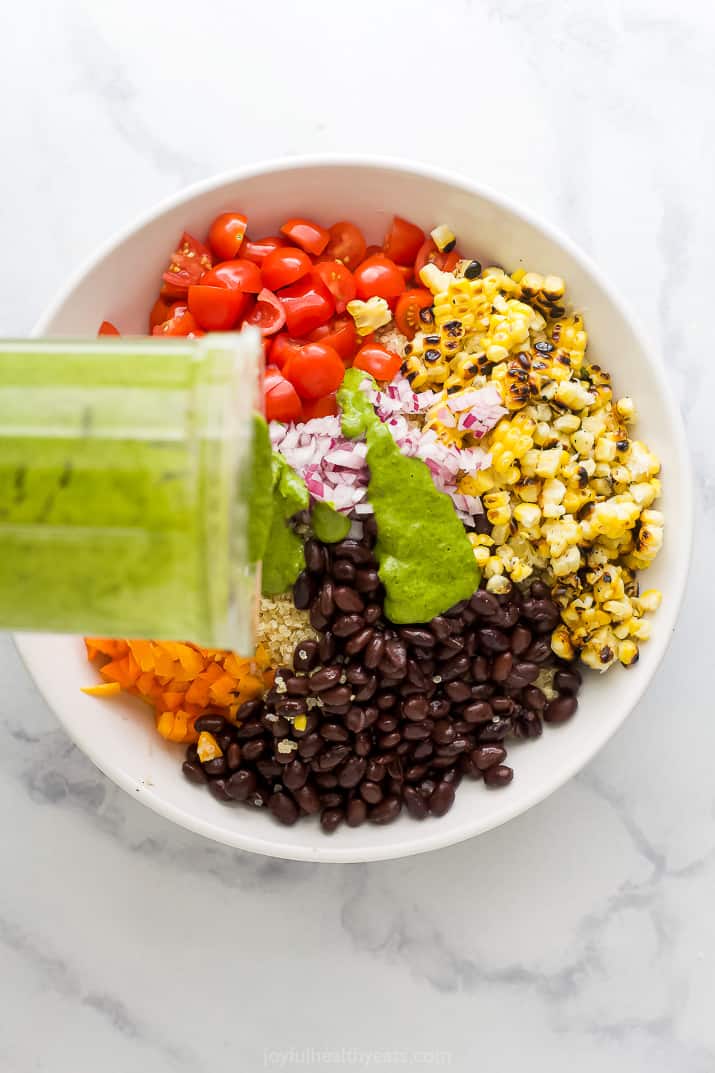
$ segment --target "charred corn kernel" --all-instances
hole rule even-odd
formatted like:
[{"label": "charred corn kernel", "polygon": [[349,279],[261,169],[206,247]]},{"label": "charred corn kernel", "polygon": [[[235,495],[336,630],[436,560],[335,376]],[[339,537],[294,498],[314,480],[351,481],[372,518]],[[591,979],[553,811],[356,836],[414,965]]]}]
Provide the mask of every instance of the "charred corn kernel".
[{"label": "charred corn kernel", "polygon": [[358,335],[365,336],[388,324],[393,318],[387,300],[376,296],[364,301],[356,299],[348,302],[346,307],[348,312],[354,321]]},{"label": "charred corn kernel", "polygon": [[576,432],[579,428],[581,423],[580,419],[574,414],[565,414],[553,421],[553,427],[557,432],[569,434]]},{"label": "charred corn kernel", "polygon": [[544,280],[541,289],[544,296],[551,301],[556,301],[563,297],[565,290],[565,284],[563,279],[554,275],[547,275]]},{"label": "charred corn kernel", "polygon": [[490,552],[488,548],[483,546],[474,546],[474,557],[478,565],[483,569],[486,565],[490,557]]},{"label": "charred corn kernel", "polygon": [[639,606],[643,612],[655,612],[660,606],[662,599],[662,594],[659,590],[653,589],[649,589],[642,593],[637,599]]},{"label": "charred corn kernel", "polygon": [[449,288],[455,278],[451,273],[443,272],[431,261],[424,265],[420,271],[420,281],[436,296],[448,293]]},{"label": "charred corn kernel", "polygon": [[609,463],[614,461],[616,457],[616,440],[609,434],[601,436],[596,442],[595,447],[595,457],[597,462],[604,463]]},{"label": "charred corn kernel", "polygon": [[636,417],[636,409],[632,398],[626,396],[619,399],[616,404],[616,410],[618,414],[626,423],[630,423],[634,421]]},{"label": "charred corn kernel", "polygon": [[496,595],[505,594],[511,590],[511,584],[509,580],[502,575],[494,574],[488,578],[486,585],[487,591]]},{"label": "charred corn kernel", "polygon": [[491,524],[496,526],[507,524],[511,518],[511,509],[509,503],[509,496],[507,492],[501,491],[486,494],[483,498],[483,502],[486,509],[487,517]]},{"label": "charred corn kernel", "polygon": [[521,288],[523,296],[534,297],[539,294],[544,284],[544,280],[542,276],[534,272],[528,272],[521,278]]},{"label": "charred corn kernel", "polygon": [[581,562],[581,555],[578,547],[571,547],[560,556],[551,558],[551,570],[556,577],[564,577],[576,572],[580,568]]},{"label": "charred corn kernel", "polygon": [[551,637],[551,647],[556,656],[565,660],[570,660],[574,658],[575,654],[573,646],[569,637],[568,631],[565,625],[560,625],[554,630]]},{"label": "charred corn kernel", "polygon": [[625,666],[629,666],[636,662],[639,654],[638,647],[632,640],[622,640],[617,648],[617,652],[618,660]]},{"label": "charred corn kernel", "polygon": [[452,250],[456,244],[456,235],[452,232],[450,228],[445,225],[439,225],[430,232],[431,237],[438,249],[442,252],[448,252]]},{"label": "charred corn kernel", "polygon": [[517,504],[513,511],[513,516],[518,523],[526,529],[533,529],[538,526],[541,520],[541,511],[538,505],[525,502]]},{"label": "charred corn kernel", "polygon": [[536,475],[543,478],[550,478],[555,477],[558,472],[561,465],[562,457],[562,448],[558,447],[539,451],[535,469]]},{"label": "charred corn kernel", "polygon": [[223,753],[215,738],[210,732],[202,731],[199,735],[197,746],[197,752],[199,760],[203,762],[221,757]]},{"label": "charred corn kernel", "polygon": [[494,487],[495,481],[491,468],[463,477],[459,483],[459,490],[465,494],[477,496],[480,496]]},{"label": "charred corn kernel", "polygon": [[563,380],[558,386],[556,390],[555,397],[558,402],[576,411],[580,411],[595,402],[593,394],[579,381],[569,380]]},{"label": "charred corn kernel", "polygon": [[504,565],[502,560],[496,555],[491,555],[484,565],[483,570],[484,574],[488,579],[496,575],[500,575],[504,573]]}]

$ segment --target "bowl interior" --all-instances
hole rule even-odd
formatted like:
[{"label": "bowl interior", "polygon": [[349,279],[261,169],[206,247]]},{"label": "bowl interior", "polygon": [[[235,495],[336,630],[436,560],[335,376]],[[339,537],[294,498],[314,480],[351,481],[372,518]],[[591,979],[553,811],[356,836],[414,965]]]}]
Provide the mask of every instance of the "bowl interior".
[{"label": "bowl interior", "polygon": [[105,248],[94,262],[78,276],[38,326],[37,333],[92,336],[103,317],[115,321],[124,332],[144,332],[161,273],[182,229],[202,235],[216,212],[235,206],[248,215],[252,235],[275,233],[284,216],[309,216],[326,225],[348,217],[363,227],[369,241],[379,241],[393,212],[404,215],[428,230],[442,221],[453,227],[463,252],[512,271],[520,266],[565,277],[571,303],[585,314],[591,357],[612,372],[616,393],[634,395],[639,413],[638,433],[661,457],[664,470],[663,510],[679,523],[667,527],[664,549],[647,577],[647,586],[663,590],[663,606],[654,620],[654,638],[643,646],[639,663],[627,671],[617,667],[605,676],[589,676],[576,718],[560,728],[547,728],[540,740],[509,749],[516,776],[509,788],[490,793],[480,784],[462,784],[452,811],[443,819],[420,824],[404,817],[388,827],[342,828],[328,839],[310,822],[285,829],[258,811],[220,806],[209,794],[186,783],[179,770],[180,747],[166,745],[156,734],[146,708],[130,698],[101,703],[78,692],[97,674],[85,661],[83,645],[77,638],[30,634],[18,638],[19,647],[36,681],[72,737],[103,771],[135,796],[176,822],[222,842],[263,853],[300,859],[343,861],[396,857],[449,844],[498,825],[543,798],[579,769],[613,733],[637,701],[658,664],[671,633],[685,581],[690,547],[691,487],[689,466],[678,414],[657,359],[648,353],[632,322],[595,271],[569,242],[500,199],[440,174],[403,165],[349,162],[287,163],[247,172],[188,192]]}]

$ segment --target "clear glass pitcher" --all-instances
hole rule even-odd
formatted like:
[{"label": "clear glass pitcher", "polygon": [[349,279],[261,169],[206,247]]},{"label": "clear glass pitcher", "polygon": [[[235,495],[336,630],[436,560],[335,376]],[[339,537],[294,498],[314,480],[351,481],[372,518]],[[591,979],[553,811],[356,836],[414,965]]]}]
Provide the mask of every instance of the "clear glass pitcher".
[{"label": "clear glass pitcher", "polygon": [[246,653],[253,649],[256,567],[247,560],[247,497],[241,492],[251,463],[252,415],[257,399],[262,353],[259,335],[253,330],[188,340],[130,339],[14,341],[0,343],[0,628],[187,640]]}]

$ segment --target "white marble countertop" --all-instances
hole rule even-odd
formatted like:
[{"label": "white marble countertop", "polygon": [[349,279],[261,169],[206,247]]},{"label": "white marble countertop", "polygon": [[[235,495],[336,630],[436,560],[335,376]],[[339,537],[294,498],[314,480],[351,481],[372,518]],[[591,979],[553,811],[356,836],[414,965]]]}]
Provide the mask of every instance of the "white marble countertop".
[{"label": "white marble countertop", "polygon": [[230,851],[174,828],[115,788],[72,746],[38,695],[7,638],[0,644],[0,850],[0,1069],[5,1073],[173,1073],[237,1069],[447,1068],[570,1073],[711,1073],[715,1068],[715,914],[715,805],[713,692],[692,657],[710,658],[715,500],[712,406],[715,366],[709,351],[713,254],[713,142],[705,122],[715,103],[715,10],[710,0],[531,0],[362,0],[356,5],[317,0],[272,5],[210,0],[206,4],[29,0],[0,8],[3,69],[0,325],[1,334],[25,334],[68,272],[109,234],[185,183],[251,159],[318,150],[384,151],[451,166],[513,195],[566,229],[613,278],[658,338],[686,416],[697,468],[698,518],[693,575],[679,629],[655,683],[624,729],[579,777],[527,815],[481,838],[430,856],[370,866],[321,867],[274,861]]}]

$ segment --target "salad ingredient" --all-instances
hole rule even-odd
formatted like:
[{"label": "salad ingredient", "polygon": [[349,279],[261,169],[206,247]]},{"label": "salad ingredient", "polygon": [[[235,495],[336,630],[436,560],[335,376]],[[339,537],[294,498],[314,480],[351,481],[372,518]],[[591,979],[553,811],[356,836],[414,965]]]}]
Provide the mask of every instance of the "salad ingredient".
[{"label": "salad ingredient", "polygon": [[99,672],[108,684],[141,698],[153,707],[157,729],[161,735],[173,741],[196,742],[199,736],[195,723],[208,706],[229,719],[234,719],[241,703],[260,697],[273,680],[266,651],[259,643],[253,659],[242,659],[229,652],[201,648],[195,645],[173,642],[87,638],[85,642],[88,659],[92,661],[104,660]]},{"label": "salad ingredient", "polygon": [[121,694],[121,686],[116,682],[107,682],[87,687],[82,687],[80,691],[90,696],[97,697],[109,697]]},{"label": "salad ingredient", "polygon": [[340,314],[345,311],[347,303],[355,298],[356,292],[355,280],[352,274],[344,264],[336,260],[322,260],[316,266],[316,272],[334,299],[336,312]]},{"label": "salad ingredient", "polygon": [[303,343],[293,339],[285,332],[279,332],[273,339],[269,354],[271,364],[276,365],[279,369],[283,369],[289,360],[300,352]]},{"label": "salad ingredient", "polygon": [[233,328],[247,305],[248,297],[237,290],[221,286],[206,286],[202,284],[194,284],[188,288],[188,304],[189,310],[199,326],[206,331],[227,331]]},{"label": "salad ingredient", "polygon": [[297,353],[292,356],[284,367],[284,375],[293,385],[302,399],[316,400],[336,391],[342,381],[345,370],[342,360],[333,348],[321,342],[305,343]]},{"label": "salad ingredient", "polygon": [[292,384],[281,375],[277,375],[266,382],[264,399],[265,417],[270,422],[293,422],[302,420],[303,412],[301,400]]},{"label": "salad ingredient", "polygon": [[287,245],[286,240],[281,236],[269,236],[264,238],[256,240],[252,240],[245,238],[239,252],[242,258],[252,262],[261,267],[267,255],[276,249]]},{"label": "salad ingredient", "polygon": [[398,265],[412,267],[418,252],[425,240],[425,234],[422,229],[401,217],[395,216],[384,240],[383,247],[386,256]]},{"label": "salad ingredient", "polygon": [[452,272],[461,259],[461,255],[454,249],[449,252],[443,252],[439,250],[431,236],[425,241],[415,257],[414,275],[417,280],[421,280],[421,270],[428,264],[433,264],[443,272]]},{"label": "salad ingredient", "polygon": [[209,249],[188,233],[184,232],[163,276],[162,296],[167,297],[180,298],[185,297],[187,289],[191,284],[198,283],[204,272],[212,267],[212,258]]},{"label": "salad ingredient", "polygon": [[171,316],[172,301],[159,295],[150,312],[149,327],[152,332],[154,328],[160,325]]},{"label": "salad ingredient", "polygon": [[184,302],[177,302],[171,308],[170,315],[168,319],[153,328],[152,335],[183,336],[194,335],[201,330],[195,318]]},{"label": "salad ingredient", "polygon": [[299,218],[295,218],[287,221],[280,229],[282,233],[303,250],[313,256],[318,256],[323,253],[330,240],[331,235],[329,231],[312,221]]},{"label": "salad ingredient", "polygon": [[313,506],[311,513],[311,526],[316,537],[323,543],[335,543],[346,538],[351,528],[350,519],[344,514],[339,513],[328,501],[318,501]]},{"label": "salad ingredient", "polygon": [[437,248],[442,253],[450,253],[456,247],[456,236],[447,225],[439,225],[430,232],[430,236]]},{"label": "salad ingredient", "polygon": [[354,276],[358,299],[365,301],[376,297],[389,300],[397,298],[405,289],[405,279],[396,264],[382,253],[377,253],[363,261],[354,272]]},{"label": "salad ingredient", "polygon": [[380,297],[371,297],[367,302],[357,299],[347,303],[347,311],[353,319],[357,333],[361,337],[368,335],[388,324],[392,319],[392,314],[387,301]]},{"label": "salad ingredient", "polygon": [[429,325],[434,322],[431,311],[433,303],[433,296],[426,288],[411,288],[400,295],[395,310],[395,322],[398,329],[408,340],[412,340],[418,330],[429,330]]},{"label": "salad ingredient", "polygon": [[266,256],[261,267],[261,272],[265,286],[274,291],[296,282],[312,270],[313,266],[311,259],[304,251],[295,247],[286,246],[273,251]]},{"label": "salad ingredient", "polygon": [[303,338],[329,321],[334,313],[335,305],[331,295],[318,275],[313,272],[292,285],[281,289],[280,298],[285,311],[288,333],[294,337]]},{"label": "salad ingredient", "polygon": [[305,484],[279,453],[273,452],[273,510],[270,529],[263,559],[262,586],[264,594],[269,596],[282,593],[291,588],[304,565],[303,552],[303,540],[289,525],[290,519],[297,513],[309,507],[309,495]]},{"label": "salad ingredient", "polygon": [[247,549],[249,563],[256,563],[263,559],[270,529],[273,510],[272,476],[273,454],[268,427],[265,419],[258,414],[254,414],[251,462],[251,466],[244,484],[240,491],[248,508],[246,513],[248,528]]},{"label": "salad ingredient", "polygon": [[340,261],[353,271],[365,258],[367,249],[364,237],[360,229],[354,224],[348,221],[339,221],[330,228],[330,238],[328,244],[323,252],[326,257]]},{"label": "salad ingredient", "polygon": [[328,323],[314,330],[307,338],[311,341],[319,341],[334,348],[346,364],[350,363],[356,352],[358,345],[358,337],[354,321],[349,314],[345,316],[338,316]]},{"label": "salad ingredient", "polygon": [[337,415],[338,409],[336,397],[336,393],[333,392],[320,399],[314,400],[305,400],[303,404],[303,417],[306,422],[314,419]]},{"label": "salad ingredient", "polygon": [[402,359],[392,351],[378,343],[366,343],[359,350],[353,362],[353,367],[365,371],[377,380],[387,381],[392,380],[400,370]]},{"label": "salad ingredient", "polygon": [[103,320],[100,325],[98,332],[98,336],[113,335],[117,336],[121,334],[113,323],[107,320]]},{"label": "salad ingredient", "polygon": [[226,261],[236,257],[245,236],[247,227],[247,217],[239,213],[231,212],[224,212],[216,217],[210,226],[208,236],[209,245],[215,257],[221,261]]},{"label": "salad ingredient", "polygon": [[[226,766],[202,765],[195,746],[187,748],[188,779],[205,784],[220,801],[265,805],[278,821],[288,824],[318,813],[323,830],[330,833],[341,824],[390,823],[404,811],[417,820],[447,813],[462,778],[483,779],[488,790],[508,785],[514,773],[506,763],[508,739],[540,737],[544,722],[560,722],[575,712],[581,677],[575,666],[555,659],[545,638],[559,611],[540,582],[522,595],[515,587],[502,598],[481,591],[427,623],[395,627],[383,613],[383,595],[376,569],[374,526],[362,538],[325,546],[313,540],[312,571],[302,574],[294,590],[295,602],[308,605],[319,636],[310,630],[297,640],[289,660],[283,646],[282,667],[262,703],[247,704],[238,711],[239,727],[232,722],[206,728],[225,745]],[[240,754],[234,749],[229,763],[228,748],[239,744]]]},{"label": "salad ingredient", "polygon": [[270,290],[263,288],[258,295],[256,304],[246,318],[246,323],[256,326],[264,336],[273,334],[280,330],[286,322],[286,310],[281,300]]},{"label": "salad ingredient", "polygon": [[204,274],[201,280],[202,285],[222,286],[239,290],[247,294],[258,294],[263,286],[261,271],[255,263],[244,258],[221,262]]},{"label": "salad ingredient", "polygon": [[386,590],[385,613],[395,623],[426,621],[473,593],[479,582],[480,575],[469,540],[448,496],[437,490],[428,467],[420,460],[404,457],[389,432],[380,420],[362,388],[365,377],[361,370],[347,370],[337,398],[342,410],[342,429],[347,437],[367,435],[367,461],[370,471],[368,491],[378,530],[376,549],[380,576]]},{"label": "salad ingredient", "polygon": [[291,591],[273,597],[261,596],[257,630],[257,642],[265,652],[271,668],[292,666],[295,651],[300,643],[317,648],[318,633],[311,627],[307,611],[298,609],[295,605]]}]

